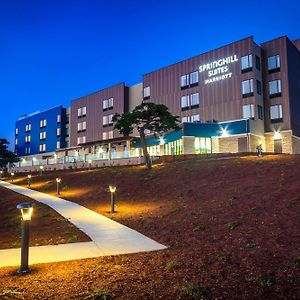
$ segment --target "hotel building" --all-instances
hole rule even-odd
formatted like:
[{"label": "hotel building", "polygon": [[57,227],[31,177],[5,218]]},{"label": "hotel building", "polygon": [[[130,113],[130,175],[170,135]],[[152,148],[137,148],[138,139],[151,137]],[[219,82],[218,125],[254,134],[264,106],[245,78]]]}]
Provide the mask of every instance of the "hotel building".
[{"label": "hotel building", "polygon": [[[166,105],[172,114],[180,116],[182,127],[180,131],[167,134],[158,139],[149,135],[148,142],[149,149],[152,155],[211,153],[242,152],[254,152],[257,145],[261,144],[265,152],[288,153],[300,153],[300,40],[292,41],[286,36],[257,45],[252,36],[143,75],[142,82],[130,87],[122,83],[104,89],[95,93],[71,101],[70,114],[70,142],[68,147],[63,139],[65,127],[62,123],[62,141],[53,133],[48,134],[52,144],[41,150],[41,140],[36,137],[29,153],[25,151],[24,134],[26,127],[24,120],[18,121],[16,127],[19,132],[16,136],[16,150],[19,156],[31,155],[55,150],[55,143],[60,142],[60,153],[68,157],[73,149],[85,155],[95,155],[100,151],[109,153],[108,157],[112,159],[111,152],[123,152],[141,148],[136,134],[128,138],[123,137],[113,128],[112,117],[115,113],[122,114],[131,110],[140,103],[153,102]],[[22,145],[19,137],[22,131]],[[38,122],[36,132],[40,132]],[[38,114],[34,118],[42,119]],[[51,130],[57,130],[54,125]]]}]

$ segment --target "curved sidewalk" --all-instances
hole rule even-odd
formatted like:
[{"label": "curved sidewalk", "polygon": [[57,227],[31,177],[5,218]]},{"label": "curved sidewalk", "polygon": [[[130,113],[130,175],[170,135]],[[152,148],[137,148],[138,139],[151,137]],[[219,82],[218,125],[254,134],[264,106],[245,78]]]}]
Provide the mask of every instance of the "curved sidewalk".
[{"label": "curved sidewalk", "polygon": [[[0,180],[0,186],[26,196],[47,205],[69,220],[73,224],[91,238],[92,242],[44,246],[34,247],[30,247],[30,263],[37,263],[61,261],[94,257],[109,255],[114,255],[134,253],[150,251],[161,250],[167,247],[162,245],[138,232],[110,219],[80,205],[64,199],[39,192],[6,182]],[[20,249],[0,250],[0,266],[7,266],[18,265],[20,261]]]}]

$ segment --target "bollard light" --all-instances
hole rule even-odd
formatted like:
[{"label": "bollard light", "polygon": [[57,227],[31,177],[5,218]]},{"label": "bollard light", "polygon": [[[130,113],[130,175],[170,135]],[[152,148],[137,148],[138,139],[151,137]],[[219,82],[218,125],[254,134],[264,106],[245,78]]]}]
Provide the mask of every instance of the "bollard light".
[{"label": "bollard light", "polygon": [[31,185],[31,180],[32,176],[30,173],[28,176],[27,174],[28,183],[28,187],[32,186]]},{"label": "bollard light", "polygon": [[2,179],[3,176],[3,170],[0,170],[0,175]]},{"label": "bollard light", "polygon": [[60,188],[61,178],[56,178],[57,188],[57,194],[60,195]]},{"label": "bollard light", "polygon": [[13,172],[10,173],[11,177],[11,182],[13,182],[13,180],[15,173]]},{"label": "bollard light", "polygon": [[88,161],[89,167],[89,171],[91,168],[92,160],[90,158]]},{"label": "bollard light", "polygon": [[39,167],[40,171],[40,174],[41,176],[44,169],[44,166],[41,166]]},{"label": "bollard light", "polygon": [[116,186],[114,186],[110,185],[109,188],[109,190],[111,194],[111,213],[115,213],[115,193],[117,189]]},{"label": "bollard light", "polygon": [[30,272],[30,270],[28,267],[29,247],[29,222],[31,218],[33,211],[33,206],[35,205],[29,202],[25,202],[27,203],[22,203],[17,205],[17,208],[21,211],[22,219],[21,217],[22,223],[22,232],[21,253],[21,265],[18,271],[16,271],[20,274],[24,274]]}]

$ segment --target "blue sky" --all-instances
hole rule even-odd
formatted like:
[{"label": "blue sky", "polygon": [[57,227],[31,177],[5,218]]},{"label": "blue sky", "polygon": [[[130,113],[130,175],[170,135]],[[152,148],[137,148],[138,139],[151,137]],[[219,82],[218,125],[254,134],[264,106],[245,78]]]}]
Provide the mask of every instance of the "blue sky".
[{"label": "blue sky", "polygon": [[43,110],[61,104],[68,106],[71,100],[119,82],[125,81],[128,86],[140,82],[143,74],[245,37],[253,35],[257,44],[286,34],[291,39],[300,38],[300,26],[299,17],[300,5],[298,1],[192,1],[124,1],[104,1],[82,0],[65,1],[47,0],[0,0],[0,101],[1,105],[0,136],[8,139],[13,143],[15,121],[21,115]]}]

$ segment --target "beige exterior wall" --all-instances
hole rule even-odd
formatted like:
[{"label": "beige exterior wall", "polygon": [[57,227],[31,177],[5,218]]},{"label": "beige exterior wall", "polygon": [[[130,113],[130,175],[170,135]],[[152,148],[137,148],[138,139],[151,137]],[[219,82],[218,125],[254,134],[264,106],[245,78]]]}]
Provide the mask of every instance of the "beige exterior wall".
[{"label": "beige exterior wall", "polygon": [[183,154],[195,154],[195,137],[191,136],[183,136],[182,139]]},{"label": "beige exterior wall", "polygon": [[292,135],[293,150],[293,154],[300,154],[300,138],[293,136]]},{"label": "beige exterior wall", "polygon": [[219,138],[217,138],[213,137],[212,139],[211,137],[212,152],[213,153],[217,153],[221,152],[219,150]]},{"label": "beige exterior wall", "polygon": [[[297,153],[295,152],[298,148],[298,144],[300,144],[294,141],[297,139],[292,137],[292,133],[291,131],[288,131],[284,132],[280,132],[280,136],[282,141],[282,153],[293,154]],[[266,135],[265,133],[266,151],[267,152],[274,152],[274,133],[267,133]]]},{"label": "beige exterior wall", "polygon": [[263,152],[267,151],[266,150],[265,139],[265,137],[260,137],[255,135],[251,135],[250,133],[249,138],[250,153],[251,152],[256,152],[256,148],[258,145],[262,145]]},{"label": "beige exterior wall", "polygon": [[219,138],[219,152],[222,153],[233,153],[238,152],[238,137],[227,137],[225,138]]}]

